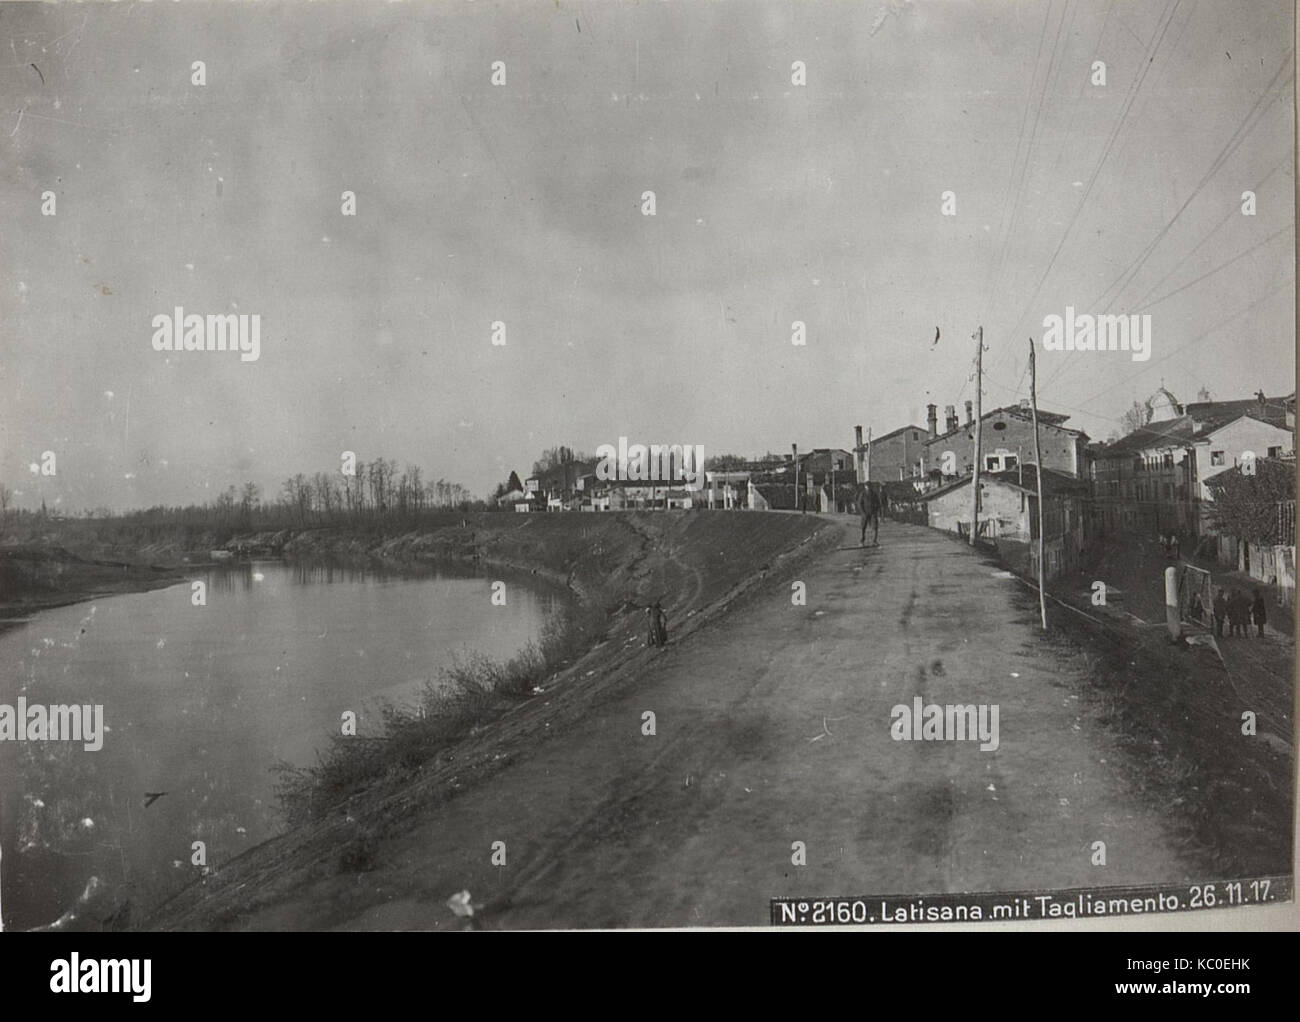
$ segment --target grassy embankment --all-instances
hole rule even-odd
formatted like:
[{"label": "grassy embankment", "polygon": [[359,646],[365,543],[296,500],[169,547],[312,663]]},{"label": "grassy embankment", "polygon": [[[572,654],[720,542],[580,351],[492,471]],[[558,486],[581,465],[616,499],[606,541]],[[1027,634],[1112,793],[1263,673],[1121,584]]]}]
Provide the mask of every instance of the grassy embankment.
[{"label": "grassy embankment", "polygon": [[453,796],[549,736],[551,720],[583,718],[595,700],[633,679],[652,653],[643,648],[645,605],[657,599],[666,607],[672,641],[701,627],[771,577],[827,543],[826,519],[780,514],[709,512],[645,514],[553,515],[468,514],[407,531],[332,528],[290,533],[280,547],[287,556],[368,556],[392,564],[467,562],[528,572],[567,585],[575,595],[565,615],[551,622],[538,643],[504,664],[475,658],[456,666],[414,706],[390,708],[373,734],[334,738],[313,767],[281,769],[280,791],[289,831],[220,865],[213,874],[155,909],[149,928],[206,928],[230,925],[252,904],[268,902],[314,874],[368,870],[386,834],[407,824],[420,807]]}]

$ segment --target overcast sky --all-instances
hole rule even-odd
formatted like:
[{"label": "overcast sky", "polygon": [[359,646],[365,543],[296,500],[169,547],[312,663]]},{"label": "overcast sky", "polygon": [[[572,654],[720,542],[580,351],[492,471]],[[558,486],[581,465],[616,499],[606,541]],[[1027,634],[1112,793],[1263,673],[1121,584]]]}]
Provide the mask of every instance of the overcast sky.
[{"label": "overcast sky", "polygon": [[[702,443],[707,454],[851,445],[855,423],[882,433],[974,396],[972,332],[985,326],[985,408],[1027,397],[1026,340],[1063,311],[1152,313],[1152,358],[1137,364],[1125,353],[1041,353],[1039,403],[1104,439],[1131,402],[1163,384],[1187,402],[1205,385],[1217,399],[1292,391],[1295,372],[1292,4],[1287,2],[1109,2],[475,3],[0,5],[0,478],[32,505],[127,507],[198,500],[250,478],[274,494],[287,474],[338,469],[340,451],[393,458],[483,493],[553,444]],[[152,317],[180,305],[188,312],[260,314],[261,357],[152,350]],[[59,474],[42,479],[28,467],[52,449]],[[342,191],[357,193],[357,216],[340,215]],[[807,323],[807,345],[791,345],[792,321]],[[1257,191],[1257,216],[1240,214],[1246,189]],[[494,320],[507,323],[506,346],[489,343]],[[1092,61],[1106,61],[1106,85],[1090,84]],[[45,190],[57,193],[57,215],[40,215]],[[807,86],[791,84],[791,62],[805,62]],[[656,192],[656,216],[641,215],[643,191]],[[491,84],[492,62],[506,63],[506,85]],[[206,62],[206,86],[190,84],[196,60]],[[956,216],[941,215],[943,192],[955,193]]]}]

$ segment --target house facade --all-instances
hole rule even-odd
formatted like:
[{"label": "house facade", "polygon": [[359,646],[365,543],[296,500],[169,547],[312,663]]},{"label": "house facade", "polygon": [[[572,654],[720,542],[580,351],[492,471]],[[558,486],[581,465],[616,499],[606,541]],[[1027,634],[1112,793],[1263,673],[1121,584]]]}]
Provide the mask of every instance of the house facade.
[{"label": "house facade", "polygon": [[1253,399],[1219,402],[1204,401],[1186,405],[1179,416],[1154,420],[1095,452],[1092,465],[1093,495],[1097,513],[1103,529],[1162,534],[1171,531],[1201,536],[1211,531],[1207,516],[1214,494],[1205,484],[1216,475],[1241,464],[1245,458],[1285,457],[1294,453],[1294,430],[1288,427],[1287,399],[1267,399],[1262,394]]},{"label": "house facade", "polygon": [[[1038,567],[1038,507],[1037,474],[1033,465],[981,476],[979,495],[979,539],[996,548],[1000,556],[1015,569],[1027,575],[1036,575]],[[1088,484],[1066,473],[1044,468],[1043,544],[1044,576],[1049,579],[1078,570],[1090,531],[1087,517]],[[927,524],[934,528],[969,537],[972,511],[972,477],[967,476],[921,496],[927,512]]]},{"label": "house facade", "polygon": [[[1026,400],[1017,406],[1005,406],[981,415],[981,472],[995,473],[1008,471],[1025,462],[1034,462],[1034,418]],[[1070,416],[1040,410],[1037,414],[1039,446],[1043,468],[1086,480],[1089,474],[1087,450],[1089,441],[1086,433],[1062,425]],[[945,483],[971,474],[973,470],[975,426],[973,421],[925,440],[925,463],[927,473]],[[950,414],[946,424],[953,425],[956,417]]]},{"label": "house facade", "polygon": [[874,481],[894,481],[910,479],[922,475],[924,471],[925,442],[931,438],[926,428],[914,425],[909,425],[894,430],[880,437],[872,439],[866,447],[865,457],[867,477]]}]

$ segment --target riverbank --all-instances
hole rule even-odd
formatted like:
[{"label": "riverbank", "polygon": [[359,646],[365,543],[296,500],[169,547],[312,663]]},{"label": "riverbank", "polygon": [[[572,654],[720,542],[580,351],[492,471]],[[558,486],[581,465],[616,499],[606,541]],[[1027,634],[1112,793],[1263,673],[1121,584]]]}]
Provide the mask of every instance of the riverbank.
[{"label": "riverbank", "polygon": [[[599,606],[604,626],[590,648],[576,653],[568,663],[548,666],[545,677],[529,692],[477,694],[457,707],[455,736],[442,731],[439,744],[321,812],[319,803],[284,834],[223,863],[209,860],[210,874],[166,903],[139,924],[143,929],[218,929],[236,927],[245,915],[322,876],[354,877],[361,883],[387,845],[422,810],[459,796],[525,755],[548,736],[577,726],[592,709],[615,695],[662,651],[644,648],[644,604],[660,599],[668,613],[671,649],[780,574],[836,543],[838,534],[824,517],[780,514],[690,513],[518,516],[493,529],[494,523],[456,522],[441,533],[386,538],[382,554],[413,558],[446,556],[449,549],[478,554],[480,563],[513,564],[559,577]],[[357,539],[337,531],[310,536],[310,547],[317,552],[343,553]],[[301,555],[305,544],[295,542],[293,552]]]},{"label": "riverbank", "polygon": [[[475,659],[448,673],[456,691],[388,715],[389,733],[363,733],[329,772],[283,777],[286,814],[303,822],[287,834],[225,863],[210,851],[208,876],[168,909],[198,897],[202,921],[182,926],[217,927],[223,909],[209,907],[205,896],[235,871],[244,878],[289,854],[309,871],[364,872],[382,835],[415,805],[464,789],[478,773],[504,764],[504,759],[483,763],[473,754],[486,733],[512,735],[519,722],[551,714],[568,689],[592,699],[657,651],[644,649],[645,605],[661,600],[674,644],[714,617],[776,570],[816,544],[826,522],[815,516],[718,512],[591,515],[451,515],[407,529],[330,528],[237,534],[213,547],[211,536],[144,535],[150,558],[165,552],[177,562],[169,568],[153,567],[173,581],[210,564],[209,549],[229,549],[234,556],[280,556],[292,561],[367,562],[407,571],[459,564],[506,583],[507,596],[521,576],[564,586],[573,598],[567,612],[536,648],[503,665]],[[44,537],[49,556],[62,564],[85,564],[94,554],[115,556],[139,589],[151,581],[122,535],[73,528],[70,535]],[[86,909],[85,918],[123,918],[116,904]],[[132,905],[136,926],[172,925],[140,921],[152,907],[145,896]],[[342,837],[332,830],[341,815],[348,827]],[[273,895],[255,883],[257,899]],[[103,591],[87,586],[82,599]],[[71,551],[57,539],[77,544]],[[75,595],[65,583],[63,597]],[[427,781],[434,790],[417,791]]]},{"label": "riverbank", "polygon": [[132,561],[87,558],[56,544],[25,544],[20,546],[0,547],[0,625],[19,623],[35,612],[101,597],[148,590],[174,584],[185,578],[180,564],[155,564]]}]

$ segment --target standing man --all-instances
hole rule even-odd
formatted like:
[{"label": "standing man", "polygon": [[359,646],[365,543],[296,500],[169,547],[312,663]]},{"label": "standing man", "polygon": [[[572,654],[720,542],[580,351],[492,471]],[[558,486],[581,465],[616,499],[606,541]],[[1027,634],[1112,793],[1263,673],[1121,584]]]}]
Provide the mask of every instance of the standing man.
[{"label": "standing man", "polygon": [[1258,588],[1254,588],[1254,598],[1250,608],[1252,619],[1257,627],[1258,633],[1258,637],[1264,637],[1264,628],[1267,618],[1266,604]]},{"label": "standing man", "polygon": [[1232,587],[1228,597],[1228,611],[1227,609],[1230,636],[1236,636],[1244,633],[1243,606],[1245,599],[1238,588]]},{"label": "standing man", "polygon": [[1228,604],[1221,587],[1215,595],[1212,606],[1216,637],[1220,638],[1224,637],[1224,624],[1228,608]]},{"label": "standing man", "polygon": [[658,645],[663,646],[667,644],[668,638],[666,623],[666,614],[663,609],[660,601],[656,601],[653,608],[653,625]]},{"label": "standing man", "polygon": [[872,526],[873,540],[872,546],[878,545],[878,537],[879,517],[882,507],[881,497],[871,482],[866,482],[860,485],[857,502],[857,509],[862,518],[860,545],[865,546],[865,539],[868,523]]}]

